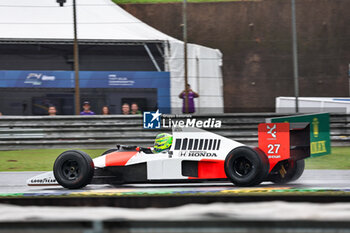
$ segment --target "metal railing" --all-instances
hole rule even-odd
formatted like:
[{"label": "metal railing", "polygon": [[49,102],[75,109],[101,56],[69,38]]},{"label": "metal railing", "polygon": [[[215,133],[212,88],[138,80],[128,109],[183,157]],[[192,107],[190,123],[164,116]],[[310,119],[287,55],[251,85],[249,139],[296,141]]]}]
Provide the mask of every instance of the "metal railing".
[{"label": "metal railing", "polygon": [[[54,117],[44,116],[4,116],[0,118],[0,150],[11,150],[37,148],[105,148],[113,147],[117,144],[135,145],[146,146],[152,145],[155,135],[160,132],[170,131],[169,127],[156,130],[143,129],[142,116],[133,116],[113,115],[107,116],[97,115],[95,116],[58,116]],[[268,118],[282,116],[281,114],[269,113],[240,113],[238,114],[196,115],[192,117],[203,120],[211,118],[222,121],[222,127],[208,130],[249,145],[256,145],[258,140],[257,126]],[[332,114],[330,126],[331,130],[331,138],[333,146],[350,146],[350,115],[340,114]]]}]

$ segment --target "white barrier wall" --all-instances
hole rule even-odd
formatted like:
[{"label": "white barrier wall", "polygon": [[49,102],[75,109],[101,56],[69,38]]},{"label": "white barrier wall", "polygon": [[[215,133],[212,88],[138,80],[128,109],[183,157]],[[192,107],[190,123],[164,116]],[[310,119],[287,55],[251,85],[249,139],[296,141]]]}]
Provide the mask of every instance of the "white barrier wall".
[{"label": "white barrier wall", "polygon": [[[345,113],[350,114],[350,97],[298,97],[299,108],[299,112],[302,113],[328,112],[335,113]],[[295,97],[276,97],[276,113],[291,113],[295,112]]]}]

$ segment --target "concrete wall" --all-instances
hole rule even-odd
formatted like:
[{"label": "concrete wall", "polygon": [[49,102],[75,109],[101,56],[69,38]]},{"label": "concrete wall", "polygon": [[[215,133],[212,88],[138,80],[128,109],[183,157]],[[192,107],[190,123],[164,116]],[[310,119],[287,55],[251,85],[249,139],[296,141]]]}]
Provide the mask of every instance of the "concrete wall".
[{"label": "concrete wall", "polygon": [[[294,95],[293,80],[290,1],[284,0],[266,0],[260,1],[223,2],[217,3],[190,3],[188,7],[188,34],[190,42],[220,49],[224,55],[224,65],[223,69],[224,81],[225,111],[230,112],[274,111],[275,97],[280,96],[290,96]],[[350,0],[297,0],[297,25],[299,45],[300,91],[300,96],[349,96],[348,65],[350,61]],[[135,16],[154,27],[178,39],[182,39],[182,16],[181,11],[183,6],[179,3],[171,4],[127,4],[121,6]]]}]

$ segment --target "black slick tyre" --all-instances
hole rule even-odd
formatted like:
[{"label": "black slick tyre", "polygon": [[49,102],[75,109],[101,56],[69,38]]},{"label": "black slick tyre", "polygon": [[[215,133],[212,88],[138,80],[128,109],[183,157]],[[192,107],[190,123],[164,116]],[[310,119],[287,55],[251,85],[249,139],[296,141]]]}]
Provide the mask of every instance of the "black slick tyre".
[{"label": "black slick tyre", "polygon": [[242,146],[234,149],[227,155],[225,162],[225,171],[226,175],[231,182],[237,186],[254,186],[259,184],[267,177],[269,170],[269,164],[268,159],[264,153],[260,149],[256,148],[254,149],[246,146]]},{"label": "black slick tyre", "polygon": [[91,157],[84,152],[75,150],[70,150],[64,152],[58,156],[54,164],[53,170],[55,178],[59,184],[66,188],[73,189],[78,189],[84,187],[90,183],[93,177],[94,173],[94,165]]},{"label": "black slick tyre", "polygon": [[302,160],[292,161],[288,161],[285,168],[286,174],[283,176],[279,173],[271,175],[268,179],[274,183],[279,184],[283,184],[294,181],[300,178],[304,171],[305,167],[305,162],[302,158]]}]

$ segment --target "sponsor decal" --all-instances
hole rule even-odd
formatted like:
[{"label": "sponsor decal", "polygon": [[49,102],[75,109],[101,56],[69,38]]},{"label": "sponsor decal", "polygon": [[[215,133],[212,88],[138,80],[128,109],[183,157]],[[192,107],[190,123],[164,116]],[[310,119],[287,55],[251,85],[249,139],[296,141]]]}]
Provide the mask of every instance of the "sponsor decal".
[{"label": "sponsor decal", "polygon": [[312,124],[312,130],[314,138],[318,138],[319,134],[319,123],[318,118],[314,118],[311,124]]},{"label": "sponsor decal", "polygon": [[268,158],[271,159],[278,159],[282,157],[279,155],[269,155]]},{"label": "sponsor decal", "polygon": [[56,183],[57,181],[53,178],[45,178],[41,179],[32,179],[31,178],[30,183],[36,183],[40,184],[49,183]]},{"label": "sponsor decal", "polygon": [[28,84],[32,84],[33,85],[38,86],[42,85],[42,82],[45,81],[55,81],[56,79],[56,77],[54,76],[44,75],[41,73],[29,73],[24,82],[24,83]]},{"label": "sponsor decal", "polygon": [[185,157],[217,157],[217,154],[215,153],[209,153],[205,151],[180,151],[180,156]]},{"label": "sponsor decal", "polygon": [[40,73],[29,73],[24,82],[24,83],[28,83],[34,85],[41,85],[42,81],[41,83],[41,78],[42,74]]},{"label": "sponsor decal", "polygon": [[266,125],[267,127],[267,131],[268,129],[267,134],[269,134],[274,138],[276,138],[276,132],[277,134],[276,129],[276,125],[275,123],[272,127],[268,125]]},{"label": "sponsor decal", "polygon": [[109,74],[108,77],[108,85],[111,86],[134,86],[135,82],[134,80],[131,80],[127,77],[118,77],[117,74]]},{"label": "sponsor decal", "polygon": [[323,141],[318,141],[312,142],[310,143],[311,153],[312,154],[323,153],[327,153],[327,151],[326,140],[321,140]]},{"label": "sponsor decal", "polygon": [[43,75],[42,78],[43,81],[55,81],[56,77],[54,76]]}]

